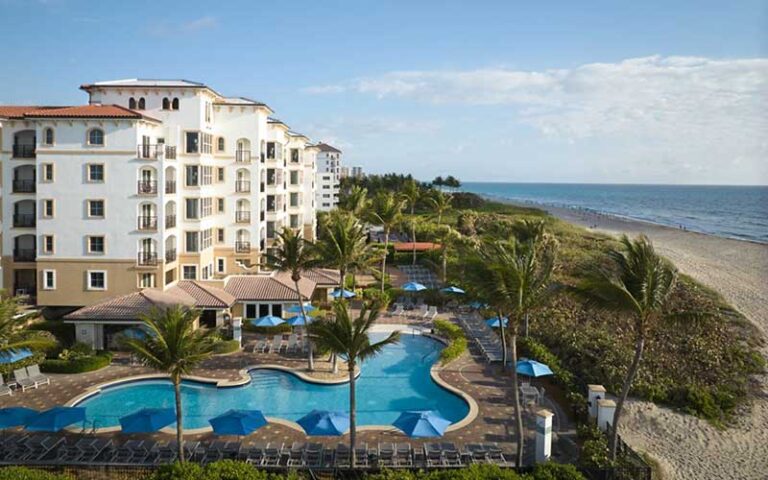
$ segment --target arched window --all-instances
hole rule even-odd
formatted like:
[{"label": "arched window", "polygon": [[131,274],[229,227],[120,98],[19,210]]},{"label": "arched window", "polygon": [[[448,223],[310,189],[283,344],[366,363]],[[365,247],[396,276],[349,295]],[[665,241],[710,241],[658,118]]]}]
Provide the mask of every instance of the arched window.
[{"label": "arched window", "polygon": [[219,137],[217,140],[217,151],[222,152],[225,150],[225,140],[223,137]]},{"label": "arched window", "polygon": [[162,109],[165,110],[170,110],[170,102],[169,98],[165,97],[162,101]]},{"label": "arched window", "polygon": [[138,110],[144,110],[145,108],[145,100],[143,97],[139,99],[138,104]]},{"label": "arched window", "polygon": [[104,131],[99,128],[94,128],[89,131],[88,136],[88,144],[92,145],[103,146],[104,144]]},{"label": "arched window", "polygon": [[179,100],[178,98],[174,98],[172,101],[172,110],[179,110]]},{"label": "arched window", "polygon": [[44,141],[45,145],[53,145],[54,143],[54,131],[53,129],[49,127],[44,130]]},{"label": "arched window", "polygon": [[136,99],[132,97],[129,100],[129,108],[132,109],[136,109],[137,104],[136,103]]}]

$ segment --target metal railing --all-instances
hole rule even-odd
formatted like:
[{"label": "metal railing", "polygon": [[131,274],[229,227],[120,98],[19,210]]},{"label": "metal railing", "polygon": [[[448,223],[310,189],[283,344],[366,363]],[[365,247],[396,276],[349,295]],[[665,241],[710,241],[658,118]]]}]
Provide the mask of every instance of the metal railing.
[{"label": "metal railing", "polygon": [[158,226],[158,221],[157,216],[138,216],[138,230],[156,230]]},{"label": "metal railing", "polygon": [[165,193],[168,194],[175,194],[177,190],[177,188],[176,181],[166,181],[165,184]]},{"label": "metal railing", "polygon": [[235,155],[236,162],[241,163],[250,163],[251,161],[251,151],[249,150],[236,150]]},{"label": "metal railing", "polygon": [[163,154],[164,150],[164,144],[139,144],[137,148],[137,154],[138,158],[143,159],[157,159]]},{"label": "metal railing", "polygon": [[158,263],[158,257],[157,252],[139,252],[137,256],[137,261],[138,265],[147,266],[156,266]]},{"label": "metal railing", "polygon": [[12,189],[13,193],[34,193],[36,190],[36,184],[35,180],[18,180],[14,179],[12,183]]},{"label": "metal railing", "polygon": [[175,146],[170,146],[166,145],[165,148],[165,159],[176,159],[176,150],[177,150]]},{"label": "metal railing", "polygon": [[36,248],[26,248],[28,249],[20,248],[16,248],[13,252],[13,257],[14,261],[19,262],[30,262],[35,261],[36,257]]},{"label": "metal railing", "polygon": [[19,227],[23,228],[28,227],[36,227],[36,218],[35,214],[17,214],[19,213],[13,215],[13,227]]},{"label": "metal railing", "polygon": [[14,158],[35,158],[36,154],[36,145],[32,144],[14,144],[12,148],[12,153]]},{"label": "metal railing", "polygon": [[168,263],[174,262],[177,258],[177,253],[176,249],[169,249],[171,250],[166,250],[165,257],[165,262]]},{"label": "metal railing", "polygon": [[157,183],[158,182],[154,181],[141,180],[137,182],[138,187],[137,190],[138,194],[157,194]]},{"label": "metal railing", "polygon": [[250,223],[251,219],[251,212],[249,211],[236,211],[235,214],[235,219],[236,223]]},{"label": "metal railing", "polygon": [[235,191],[241,193],[249,193],[251,190],[251,182],[249,181],[240,180],[235,182]]},{"label": "metal railing", "polygon": [[169,214],[165,216],[165,228],[168,229],[173,228],[177,225],[176,216],[175,214]]},{"label": "metal railing", "polygon": [[245,242],[239,241],[235,243],[235,252],[238,253],[249,253],[251,249],[251,243],[249,242]]}]

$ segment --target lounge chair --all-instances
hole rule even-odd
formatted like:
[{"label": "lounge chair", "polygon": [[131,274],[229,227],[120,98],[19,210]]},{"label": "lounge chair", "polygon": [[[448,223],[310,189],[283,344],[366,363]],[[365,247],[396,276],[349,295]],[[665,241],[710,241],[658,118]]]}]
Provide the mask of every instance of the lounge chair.
[{"label": "lounge chair", "polygon": [[265,449],[266,445],[263,443],[257,443],[244,446],[240,453],[240,458],[245,461],[245,462],[255,466],[259,466],[263,465],[265,457]]},{"label": "lounge chair", "polygon": [[34,381],[37,385],[50,384],[50,377],[42,374],[40,370],[39,365],[35,364],[26,367],[27,373],[30,380]]},{"label": "lounge chair", "polygon": [[391,443],[388,442],[384,443],[378,443],[378,466],[383,467],[391,467],[396,466],[395,453],[395,446]]},{"label": "lounge chair", "polygon": [[288,353],[292,352],[297,349],[298,345],[298,338],[296,334],[292,334],[289,336],[288,343],[286,348],[286,352]]},{"label": "lounge chair", "polygon": [[443,456],[444,463],[449,466],[460,466],[462,465],[460,453],[455,444],[451,443],[442,443],[441,448]]},{"label": "lounge chair", "polygon": [[398,443],[396,446],[395,459],[397,466],[412,467],[413,465],[413,451],[410,443]]},{"label": "lounge chair", "polygon": [[350,450],[348,445],[344,443],[338,443],[336,447],[335,456],[335,467],[349,467],[351,464],[351,459]]},{"label": "lounge chair", "polygon": [[488,450],[481,444],[466,444],[465,447],[465,453],[472,463],[489,463]]},{"label": "lounge chair", "polygon": [[303,453],[303,465],[310,467],[318,468],[322,466],[323,460],[323,454],[324,450],[322,444],[318,443],[309,443],[306,447]]},{"label": "lounge chair", "polygon": [[305,465],[304,455],[306,447],[306,444],[302,442],[294,442],[288,451],[286,452],[288,456],[287,464],[290,468],[290,466],[301,466]]},{"label": "lounge chair", "polygon": [[264,460],[262,465],[268,467],[276,467],[280,465],[281,453],[283,448],[283,444],[276,444],[268,443],[264,451]]},{"label": "lounge chair", "polygon": [[269,353],[279,353],[282,348],[282,334],[275,334],[269,348]]},{"label": "lounge chair", "polygon": [[13,396],[13,391],[11,387],[5,383],[3,378],[1,374],[0,376],[0,396],[8,395],[9,396]]},{"label": "lounge chair", "polygon": [[37,388],[37,383],[30,379],[25,368],[23,368],[14,370],[14,379],[17,384],[22,388],[22,392],[32,388]]},{"label": "lounge chair", "polygon": [[355,458],[356,466],[362,467],[366,467],[369,465],[368,444],[364,442],[363,444],[355,448]]},{"label": "lounge chair", "polygon": [[426,461],[428,467],[434,467],[446,465],[445,464],[443,457],[442,449],[440,444],[434,443],[425,443],[424,446],[424,450]]}]

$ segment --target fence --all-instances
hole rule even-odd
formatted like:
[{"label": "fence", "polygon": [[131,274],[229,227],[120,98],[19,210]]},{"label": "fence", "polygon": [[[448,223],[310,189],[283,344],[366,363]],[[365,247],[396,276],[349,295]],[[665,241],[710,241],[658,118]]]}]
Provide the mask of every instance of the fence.
[{"label": "fence", "polygon": [[592,480],[652,480],[652,469],[642,457],[628,445],[627,445],[619,435],[617,447],[617,461],[618,465],[608,468],[581,468],[582,472]]}]

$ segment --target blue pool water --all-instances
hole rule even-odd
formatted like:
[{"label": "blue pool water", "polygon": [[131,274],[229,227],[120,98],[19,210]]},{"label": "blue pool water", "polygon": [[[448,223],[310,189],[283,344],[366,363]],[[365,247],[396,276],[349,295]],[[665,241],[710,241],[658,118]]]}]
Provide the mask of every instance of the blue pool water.
[{"label": "blue pool water", "polygon": [[[463,399],[435,384],[430,375],[430,368],[437,359],[443,346],[434,340],[423,336],[403,334],[399,344],[387,346],[381,354],[363,363],[357,383],[357,403],[358,425],[389,425],[405,410],[435,410],[443,417],[455,423],[468,415],[468,406]],[[276,417],[295,421],[313,409],[343,411],[348,411],[348,384],[334,385],[322,385],[305,382],[289,373],[272,370],[252,370],[252,382],[239,387],[222,388],[195,382],[183,382],[182,391],[185,428],[210,427],[208,420],[230,409],[259,409],[268,417]],[[119,425],[119,418],[145,407],[174,407],[174,397],[171,382],[162,380],[132,382],[108,388],[78,404],[86,408],[87,420],[100,428]],[[373,339],[381,338],[381,334],[372,334]]]}]

